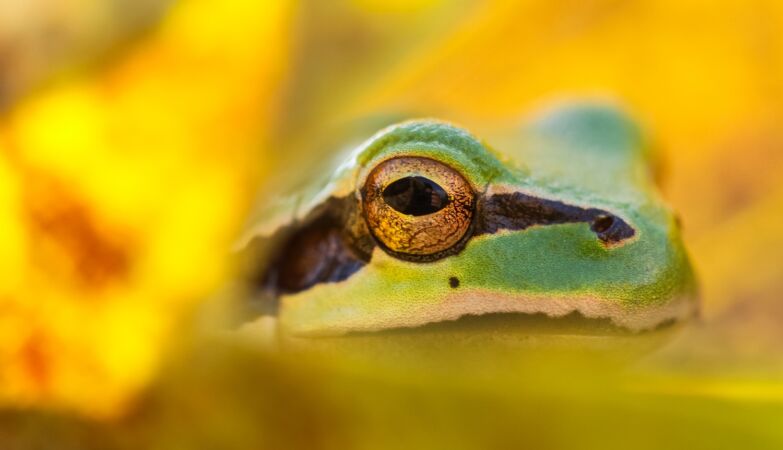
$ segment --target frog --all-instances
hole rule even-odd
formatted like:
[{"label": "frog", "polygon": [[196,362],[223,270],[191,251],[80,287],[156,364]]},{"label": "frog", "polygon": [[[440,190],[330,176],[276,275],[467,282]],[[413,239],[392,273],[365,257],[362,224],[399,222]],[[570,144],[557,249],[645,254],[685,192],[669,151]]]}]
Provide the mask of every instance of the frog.
[{"label": "frog", "polygon": [[[679,217],[661,196],[659,158],[644,129],[625,108],[608,102],[584,101],[549,106],[485,140],[454,123],[437,119],[406,119],[387,126],[335,156],[332,165],[317,164],[319,176],[291,171],[284,176],[304,180],[295,190],[266,200],[236,246],[243,256],[242,278],[252,317],[273,318],[277,333],[302,338],[332,337],[404,331],[485,319],[492,326],[501,318],[534,318],[545,321],[578,320],[581,327],[641,334],[685,322],[699,315],[698,285],[683,241]],[[525,328],[531,321],[509,322]]]}]

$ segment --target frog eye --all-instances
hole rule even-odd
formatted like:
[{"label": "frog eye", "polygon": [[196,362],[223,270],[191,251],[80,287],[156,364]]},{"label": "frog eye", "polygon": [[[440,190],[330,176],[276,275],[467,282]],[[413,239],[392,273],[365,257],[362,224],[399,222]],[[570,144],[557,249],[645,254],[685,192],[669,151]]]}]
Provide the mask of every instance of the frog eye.
[{"label": "frog eye", "polygon": [[411,259],[434,259],[463,242],[471,226],[474,206],[474,194],[469,184],[459,172],[440,162],[425,157],[397,157],[382,162],[371,171],[362,191],[365,220],[371,232],[383,246],[394,254]]}]

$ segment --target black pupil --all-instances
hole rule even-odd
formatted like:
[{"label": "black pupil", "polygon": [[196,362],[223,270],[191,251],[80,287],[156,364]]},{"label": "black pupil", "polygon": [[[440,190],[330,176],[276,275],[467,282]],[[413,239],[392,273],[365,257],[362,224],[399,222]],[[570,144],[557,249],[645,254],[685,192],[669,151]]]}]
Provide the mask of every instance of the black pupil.
[{"label": "black pupil", "polygon": [[438,211],[447,205],[448,201],[448,196],[445,190],[437,184],[426,178],[418,176],[407,177],[402,178],[390,184],[383,192],[383,197],[386,203],[396,210],[404,214],[415,216],[427,215]]}]

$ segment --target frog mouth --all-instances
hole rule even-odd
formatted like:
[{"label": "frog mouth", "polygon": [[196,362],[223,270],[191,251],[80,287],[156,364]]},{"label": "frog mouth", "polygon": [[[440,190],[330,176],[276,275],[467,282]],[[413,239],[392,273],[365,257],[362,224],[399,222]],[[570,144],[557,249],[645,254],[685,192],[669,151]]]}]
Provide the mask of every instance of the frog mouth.
[{"label": "frog mouth", "polygon": [[[609,318],[594,318],[588,317],[576,310],[568,314],[557,317],[548,316],[544,313],[531,313],[512,312],[490,313],[479,315],[465,315],[453,320],[449,320],[412,327],[402,327],[376,332],[388,336],[414,334],[451,334],[455,333],[480,335],[491,334],[508,336],[514,334],[537,335],[612,336],[630,336],[659,331],[674,327],[679,322],[673,318],[667,319],[646,330],[633,330],[616,324]],[[369,332],[351,332],[346,336],[359,336],[372,334]]]},{"label": "frog mouth", "polygon": [[365,311],[337,308],[327,312],[320,311],[317,316],[300,315],[303,310],[291,303],[281,313],[284,331],[297,336],[308,337],[371,334],[381,332],[409,332],[413,330],[432,332],[449,332],[470,330],[492,332],[500,330],[526,334],[577,334],[604,335],[637,334],[659,329],[692,317],[698,313],[695,302],[687,294],[658,305],[627,305],[616,300],[587,297],[523,296],[493,292],[473,291],[447,296],[435,302],[386,307]]},{"label": "frog mouth", "polygon": [[481,315],[466,315],[457,319],[415,326],[372,331],[354,331],[324,339],[296,339],[292,341],[311,349],[346,352],[354,357],[359,356],[410,370],[461,370],[465,373],[496,374],[495,370],[514,376],[520,370],[527,370],[539,364],[587,364],[592,371],[597,363],[602,367],[634,360],[658,348],[670,339],[682,324],[673,318],[645,331],[633,331],[615,324],[609,318],[589,318],[575,311],[559,317],[550,317],[543,313],[489,313]]}]

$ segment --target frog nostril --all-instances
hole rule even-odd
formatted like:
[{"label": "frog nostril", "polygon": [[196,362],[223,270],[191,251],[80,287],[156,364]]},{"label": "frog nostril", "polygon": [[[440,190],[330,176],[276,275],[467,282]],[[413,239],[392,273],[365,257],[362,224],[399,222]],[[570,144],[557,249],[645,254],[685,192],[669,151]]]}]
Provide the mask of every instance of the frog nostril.
[{"label": "frog nostril", "polygon": [[597,233],[603,233],[609,230],[614,224],[615,220],[613,216],[607,215],[598,215],[593,221],[591,225],[591,230]]}]

